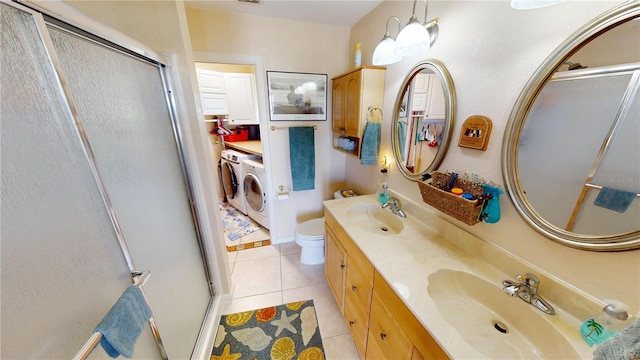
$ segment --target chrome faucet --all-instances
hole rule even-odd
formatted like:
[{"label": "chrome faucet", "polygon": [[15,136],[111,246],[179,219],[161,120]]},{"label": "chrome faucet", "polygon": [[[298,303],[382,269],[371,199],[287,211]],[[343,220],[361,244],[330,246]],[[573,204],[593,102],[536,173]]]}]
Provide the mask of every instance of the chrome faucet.
[{"label": "chrome faucet", "polygon": [[517,282],[506,280],[502,282],[504,291],[508,294],[514,297],[516,296],[535,307],[539,310],[550,315],[554,315],[555,311],[551,305],[548,302],[538,295],[538,288],[540,281],[538,277],[530,273],[526,273],[524,276],[520,275],[516,276]]},{"label": "chrome faucet", "polygon": [[389,197],[387,202],[383,204],[382,203],[382,208],[387,208],[387,207],[395,214],[403,218],[406,218],[406,214],[402,211],[401,206],[400,200],[398,198],[394,197]]}]

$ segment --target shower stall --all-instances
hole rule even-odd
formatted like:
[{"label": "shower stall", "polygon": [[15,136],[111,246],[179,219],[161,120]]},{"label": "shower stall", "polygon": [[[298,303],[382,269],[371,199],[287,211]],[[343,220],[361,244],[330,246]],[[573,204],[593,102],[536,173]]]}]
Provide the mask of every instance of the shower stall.
[{"label": "shower stall", "polygon": [[[72,358],[139,271],[149,271],[151,275],[143,288],[155,320],[138,339],[134,358],[190,358],[193,353],[214,296],[211,267],[203,243],[193,188],[165,60],[157,54],[115,43],[22,4],[2,1],[0,5],[1,35],[1,188],[2,218],[1,237],[2,286],[1,303],[1,358]],[[91,358],[109,358],[102,350],[95,350]]]}]

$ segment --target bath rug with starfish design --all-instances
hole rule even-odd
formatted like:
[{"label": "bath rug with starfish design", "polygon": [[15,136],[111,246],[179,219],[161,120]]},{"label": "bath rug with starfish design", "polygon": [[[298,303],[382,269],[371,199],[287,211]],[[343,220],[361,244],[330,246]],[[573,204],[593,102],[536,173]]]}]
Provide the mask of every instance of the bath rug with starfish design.
[{"label": "bath rug with starfish design", "polygon": [[324,351],[313,300],[308,300],[260,309],[225,315],[222,316],[220,322],[212,353],[211,360],[263,359],[284,360],[298,359],[303,360],[317,360],[324,359]]}]

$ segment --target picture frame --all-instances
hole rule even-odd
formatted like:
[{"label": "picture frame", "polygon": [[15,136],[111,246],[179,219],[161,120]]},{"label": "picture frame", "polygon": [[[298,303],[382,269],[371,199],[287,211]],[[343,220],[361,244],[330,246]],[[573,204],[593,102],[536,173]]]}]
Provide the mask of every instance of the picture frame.
[{"label": "picture frame", "polygon": [[327,74],[284,72],[278,71],[267,71],[267,80],[270,121],[327,121]]}]

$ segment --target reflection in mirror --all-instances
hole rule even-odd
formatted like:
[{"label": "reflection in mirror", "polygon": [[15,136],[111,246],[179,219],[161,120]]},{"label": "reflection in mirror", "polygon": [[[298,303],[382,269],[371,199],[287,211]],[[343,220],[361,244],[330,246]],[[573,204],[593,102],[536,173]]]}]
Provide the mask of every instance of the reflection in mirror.
[{"label": "reflection in mirror", "polygon": [[508,193],[523,218],[539,232],[560,243],[582,249],[602,251],[625,250],[640,247],[640,164],[637,157],[640,151],[640,44],[637,40],[640,32],[640,5],[636,3],[620,5],[584,27],[562,45],[541,67],[520,96],[506,129],[503,152],[503,172]]},{"label": "reflection in mirror", "polygon": [[395,106],[392,124],[392,145],[397,166],[403,175],[411,180],[419,180],[422,174],[437,169],[447,150],[452,131],[455,103],[455,96],[452,79],[443,64],[435,60],[426,60],[413,67],[402,84]]}]

